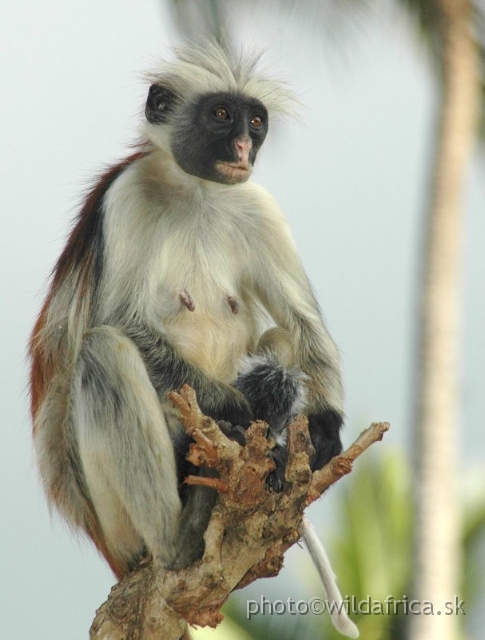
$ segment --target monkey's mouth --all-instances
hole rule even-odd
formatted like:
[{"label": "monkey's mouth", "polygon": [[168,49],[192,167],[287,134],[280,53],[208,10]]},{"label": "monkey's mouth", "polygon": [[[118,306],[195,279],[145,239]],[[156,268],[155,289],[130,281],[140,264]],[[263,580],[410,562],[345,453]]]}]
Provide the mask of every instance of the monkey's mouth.
[{"label": "monkey's mouth", "polygon": [[225,178],[228,182],[235,183],[246,181],[250,176],[252,172],[252,167],[249,163],[235,162],[228,162],[220,161],[215,164],[215,167],[219,174]]}]

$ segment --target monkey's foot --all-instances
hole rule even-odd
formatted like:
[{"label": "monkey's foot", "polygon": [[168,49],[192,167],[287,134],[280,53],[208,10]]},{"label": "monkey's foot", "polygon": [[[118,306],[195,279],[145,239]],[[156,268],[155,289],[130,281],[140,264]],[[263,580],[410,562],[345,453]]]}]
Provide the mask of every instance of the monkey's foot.
[{"label": "monkey's foot", "polygon": [[268,452],[268,457],[272,460],[275,465],[275,469],[267,476],[266,484],[269,489],[275,492],[280,492],[283,490],[285,482],[285,477],[287,458],[287,453],[286,444],[283,446],[277,444],[273,450]]},{"label": "monkey's foot", "polygon": [[221,420],[216,422],[217,423],[222,432],[230,439],[236,442],[242,446],[246,445],[245,429],[238,425],[233,425],[227,421]]}]

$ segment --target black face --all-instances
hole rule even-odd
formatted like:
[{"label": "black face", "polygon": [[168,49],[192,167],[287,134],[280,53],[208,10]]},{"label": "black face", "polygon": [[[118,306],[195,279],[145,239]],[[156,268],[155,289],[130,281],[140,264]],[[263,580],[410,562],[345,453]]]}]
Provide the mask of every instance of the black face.
[{"label": "black face", "polygon": [[[265,138],[268,130],[268,116],[266,108],[260,101],[243,95],[222,92],[204,95],[195,103],[186,105],[182,112],[177,114],[171,144],[171,149],[178,164],[186,172],[201,178],[221,183],[232,184],[246,181],[250,176],[257,153]],[[155,88],[151,87],[146,112],[148,121],[155,123],[167,121],[170,109],[167,105],[169,101],[164,89],[160,87]],[[157,107],[158,102],[162,108]]]}]

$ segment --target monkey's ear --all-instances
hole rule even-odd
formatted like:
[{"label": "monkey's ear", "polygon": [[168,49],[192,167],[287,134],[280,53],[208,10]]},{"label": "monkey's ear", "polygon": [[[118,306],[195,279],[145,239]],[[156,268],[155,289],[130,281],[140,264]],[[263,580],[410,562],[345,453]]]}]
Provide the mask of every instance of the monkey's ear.
[{"label": "monkey's ear", "polygon": [[145,110],[145,115],[148,121],[153,124],[165,123],[168,119],[169,114],[173,107],[176,97],[173,91],[160,85],[152,84],[149,90]]}]

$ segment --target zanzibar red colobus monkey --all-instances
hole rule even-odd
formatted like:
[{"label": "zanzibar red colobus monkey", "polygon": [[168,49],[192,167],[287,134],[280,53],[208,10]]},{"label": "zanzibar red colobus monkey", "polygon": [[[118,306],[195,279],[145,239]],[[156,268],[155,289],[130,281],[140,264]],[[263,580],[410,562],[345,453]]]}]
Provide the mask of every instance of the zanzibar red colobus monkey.
[{"label": "zanzibar red colobus monkey", "polygon": [[[268,479],[268,490],[280,491],[284,483],[286,425],[297,412],[306,412],[315,453],[311,466],[316,470],[341,451],[340,430],[343,412],[343,395],[338,351],[326,328],[283,215],[269,192],[248,180],[272,118],[292,111],[292,97],[284,85],[257,72],[257,59],[226,54],[216,44],[187,45],[151,79],[139,151],[107,170],[88,194],[66,246],[55,267],[48,294],[31,339],[31,393],[36,455],[47,497],[71,524],[87,533],[120,579],[147,554],[169,569],[187,566],[203,553],[203,536],[214,500],[213,489],[185,486],[182,479],[193,472],[185,458],[190,441],[166,400],[166,393],[188,384],[195,389],[202,412],[217,419],[228,435],[244,443],[244,430],[253,419],[265,419],[277,444],[272,455],[277,466]],[[339,621],[343,631],[355,637],[355,626],[345,616]],[[320,561],[325,577],[333,581],[326,558]]]}]

